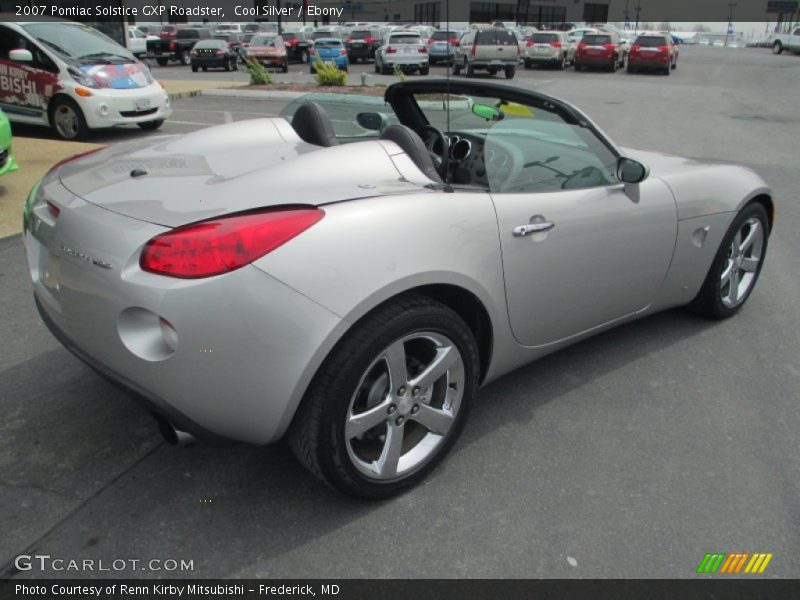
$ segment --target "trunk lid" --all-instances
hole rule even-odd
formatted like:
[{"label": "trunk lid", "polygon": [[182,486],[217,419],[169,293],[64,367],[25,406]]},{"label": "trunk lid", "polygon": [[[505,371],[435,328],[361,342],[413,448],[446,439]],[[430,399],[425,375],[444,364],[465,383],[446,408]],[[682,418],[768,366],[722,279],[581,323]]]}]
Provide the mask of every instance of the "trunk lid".
[{"label": "trunk lid", "polygon": [[62,185],[72,193],[90,203],[121,215],[159,225],[173,227],[221,215],[263,207],[294,204],[317,205],[349,199],[412,191],[421,187],[404,180],[380,141],[372,141],[324,148],[304,143],[284,118],[271,118],[238,122],[202,130],[183,136],[171,136],[120,144],[63,165],[57,173]]}]

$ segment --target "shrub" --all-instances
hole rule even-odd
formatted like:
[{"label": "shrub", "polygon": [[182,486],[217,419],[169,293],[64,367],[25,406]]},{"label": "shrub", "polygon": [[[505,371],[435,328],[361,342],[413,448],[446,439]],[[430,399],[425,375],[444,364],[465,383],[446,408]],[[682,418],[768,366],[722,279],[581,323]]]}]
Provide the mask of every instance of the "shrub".
[{"label": "shrub", "polygon": [[344,86],[347,82],[347,73],[340,70],[336,65],[329,65],[319,60],[313,63],[316,73],[317,84],[321,86]]},{"label": "shrub", "polygon": [[273,82],[271,73],[260,63],[256,60],[252,59],[246,59],[246,68],[250,75],[250,85],[257,85],[272,84]]}]

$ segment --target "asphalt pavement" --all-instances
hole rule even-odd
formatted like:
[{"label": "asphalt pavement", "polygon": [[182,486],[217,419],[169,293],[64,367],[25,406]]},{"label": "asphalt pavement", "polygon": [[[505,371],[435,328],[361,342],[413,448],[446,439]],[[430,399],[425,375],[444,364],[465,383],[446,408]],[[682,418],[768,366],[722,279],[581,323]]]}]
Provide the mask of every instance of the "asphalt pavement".
[{"label": "asphalt pavement", "polygon": [[[620,144],[711,160],[733,161],[754,168],[773,188],[778,216],[760,282],[741,314],[724,322],[709,322],[677,309],[615,329],[523,368],[484,388],[464,434],[447,459],[423,484],[397,498],[379,503],[354,502],[328,490],[302,469],[283,445],[175,448],[164,444],[151,421],[132,401],[70,355],[51,337],[35,311],[19,236],[0,239],[0,522],[0,573],[21,578],[43,576],[39,570],[19,572],[12,563],[18,554],[43,554],[68,559],[169,559],[193,561],[193,571],[126,570],[97,576],[274,577],[692,577],[706,552],[774,552],[765,577],[800,577],[800,513],[800,284],[797,267],[800,262],[800,161],[798,157],[800,56],[773,56],[767,50],[682,47],[677,70],[669,76],[520,69],[515,83],[572,100]],[[279,113],[284,102],[198,96],[174,101],[175,114],[161,132],[180,133],[215,124]],[[95,140],[105,144],[143,134],[132,132],[102,132]],[[186,76],[181,66],[156,69],[156,77]],[[47,571],[51,575],[77,577],[88,573]]]}]

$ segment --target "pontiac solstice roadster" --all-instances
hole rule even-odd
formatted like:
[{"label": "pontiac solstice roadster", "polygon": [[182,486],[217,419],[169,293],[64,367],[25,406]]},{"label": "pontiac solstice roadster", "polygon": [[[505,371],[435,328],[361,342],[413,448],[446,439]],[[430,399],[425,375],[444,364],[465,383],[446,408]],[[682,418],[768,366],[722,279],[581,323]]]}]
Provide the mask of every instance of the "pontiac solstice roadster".
[{"label": "pontiac solstice roadster", "polygon": [[619,147],[576,107],[542,94],[489,82],[432,80],[395,83],[379,98],[319,94],[296,100],[281,117],[233,123],[188,134],[128,142],[77,157],[53,168],[29,195],[24,216],[24,238],[36,305],[52,333],[77,356],[145,401],[170,440],[191,436],[265,444],[286,437],[301,462],[332,487],[356,497],[383,498],[419,481],[443,458],[463,428],[479,387],[526,363],[616,325],[682,304],[717,320],[735,315],[751,295],[763,265],[774,217],[773,196],[764,181],[751,170]]}]

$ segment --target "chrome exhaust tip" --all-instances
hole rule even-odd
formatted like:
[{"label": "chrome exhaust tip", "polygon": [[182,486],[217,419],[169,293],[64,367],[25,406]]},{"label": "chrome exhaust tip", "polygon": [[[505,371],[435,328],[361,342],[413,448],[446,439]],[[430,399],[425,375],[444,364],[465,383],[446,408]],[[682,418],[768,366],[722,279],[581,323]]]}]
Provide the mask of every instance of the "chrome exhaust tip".
[{"label": "chrome exhaust tip", "polygon": [[192,444],[197,440],[194,436],[187,432],[178,429],[171,423],[162,417],[157,415],[154,415],[158,424],[158,429],[165,441],[171,445],[187,446]]}]

